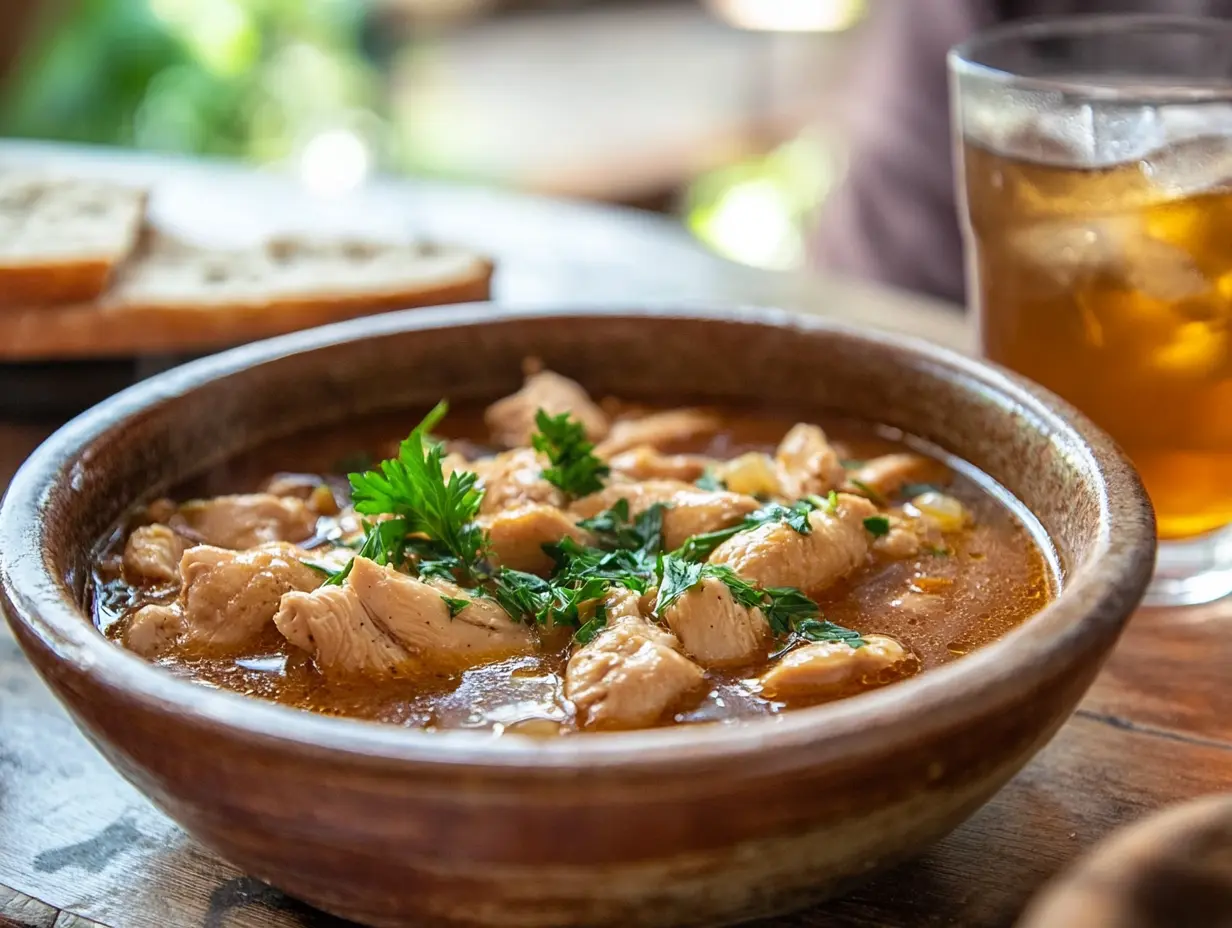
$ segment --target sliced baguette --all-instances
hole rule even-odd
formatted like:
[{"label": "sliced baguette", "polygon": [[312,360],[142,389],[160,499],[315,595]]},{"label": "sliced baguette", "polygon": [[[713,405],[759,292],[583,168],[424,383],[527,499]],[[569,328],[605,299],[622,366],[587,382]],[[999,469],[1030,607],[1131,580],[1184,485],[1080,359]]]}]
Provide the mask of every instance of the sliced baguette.
[{"label": "sliced baguette", "polygon": [[116,268],[134,248],[144,215],[146,198],[144,191],[102,181],[59,178],[18,170],[0,172],[0,305],[43,305],[90,300],[102,295]]},{"label": "sliced baguette", "polygon": [[131,259],[118,271],[111,289],[95,302],[67,306],[0,309],[0,360],[27,360],[117,356],[209,350],[368,314],[404,308],[489,299],[492,268],[490,261],[463,249],[417,243],[390,244],[355,240],[280,239],[247,251],[221,251],[190,245],[148,230]]}]

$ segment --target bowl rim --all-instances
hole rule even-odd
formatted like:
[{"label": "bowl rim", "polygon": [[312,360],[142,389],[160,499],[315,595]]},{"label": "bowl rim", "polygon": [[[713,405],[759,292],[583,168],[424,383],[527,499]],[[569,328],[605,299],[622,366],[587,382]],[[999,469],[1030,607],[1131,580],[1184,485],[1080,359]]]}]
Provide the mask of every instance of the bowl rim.
[{"label": "bowl rim", "polygon": [[[650,771],[808,745],[813,756],[846,756],[877,748],[891,730],[912,741],[962,722],[964,705],[982,706],[1026,692],[1057,672],[1055,666],[1116,635],[1141,598],[1150,579],[1155,550],[1154,514],[1137,474],[1113,440],[1069,404],[1016,374],[921,339],[856,327],[821,317],[765,307],[680,304],[507,306],[489,302],[385,313],[264,340],[185,364],[129,387],[64,424],[28,457],[11,481],[0,508],[0,586],[10,623],[18,624],[67,667],[156,711],[177,715],[182,723],[226,730],[255,744],[345,756],[357,762],[467,766],[549,772],[576,768]],[[494,736],[486,732],[430,732],[313,713],[195,684],[161,669],[103,637],[50,567],[43,548],[43,509],[54,486],[72,478],[88,446],[134,415],[253,366],[294,355],[404,332],[567,317],[666,318],[728,322],[827,333],[913,354],[963,381],[967,389],[998,392],[1049,432],[1098,477],[1099,520],[1091,558],[1052,602],[1012,631],[974,653],[896,685],[835,702],[736,724],[681,726],[545,740]],[[1031,633],[1043,624],[1064,625],[1059,634]],[[1109,485],[1123,486],[1124,492],[1109,494]]]}]

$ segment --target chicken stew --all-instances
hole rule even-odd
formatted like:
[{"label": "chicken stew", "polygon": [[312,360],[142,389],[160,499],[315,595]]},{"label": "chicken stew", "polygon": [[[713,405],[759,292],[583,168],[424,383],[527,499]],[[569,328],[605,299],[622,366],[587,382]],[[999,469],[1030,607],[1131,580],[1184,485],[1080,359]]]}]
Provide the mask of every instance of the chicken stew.
[{"label": "chicken stew", "polygon": [[[1055,591],[1055,571],[1031,517],[982,475],[895,431],[865,424],[696,408],[646,409],[608,400],[598,404],[575,381],[532,367],[521,390],[474,415],[436,407],[401,444],[383,446],[370,435],[388,421],[326,440],[313,435],[280,444],[214,474],[176,500],[161,498],[140,507],[100,546],[90,587],[94,618],[101,631],[138,654],[194,681],[310,710],[434,730],[467,728],[543,736],[770,716],[889,685],[987,644],[1044,606]],[[329,459],[358,445],[390,456],[383,461]]]}]

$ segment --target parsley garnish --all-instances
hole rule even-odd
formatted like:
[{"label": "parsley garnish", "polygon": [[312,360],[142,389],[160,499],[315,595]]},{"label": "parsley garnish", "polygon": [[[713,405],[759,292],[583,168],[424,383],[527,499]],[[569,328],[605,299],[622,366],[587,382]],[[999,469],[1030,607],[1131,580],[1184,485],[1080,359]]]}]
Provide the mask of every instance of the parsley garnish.
[{"label": "parsley garnish", "polygon": [[639,514],[635,520],[630,521],[628,500],[621,498],[609,509],[578,523],[580,527],[592,533],[601,548],[635,550],[650,555],[657,554],[662,545],[663,515],[666,508],[661,502],[654,504]]},{"label": "parsley garnish", "polygon": [[877,538],[882,537],[888,534],[890,530],[890,523],[888,518],[881,515],[867,517],[863,521],[863,525],[870,534]]},{"label": "parsley garnish", "polygon": [[612,551],[583,547],[571,538],[565,537],[557,545],[547,545],[543,548],[557,564],[552,578],[553,584],[564,585],[581,584],[593,578],[609,581],[638,592],[644,592],[655,567],[654,552],[646,553],[624,549]]},{"label": "parsley garnish", "polygon": [[455,617],[464,609],[471,604],[470,600],[441,595],[441,599],[446,605],[451,619]]},{"label": "parsley garnish", "polygon": [[606,610],[602,603],[596,611],[595,617],[590,620],[581,626],[574,635],[574,640],[581,644],[586,644],[590,642],[606,624]]},{"label": "parsley garnish", "polygon": [[725,483],[716,477],[713,468],[707,467],[701,477],[696,480],[695,484],[698,488],[709,491],[724,491],[728,488]]},{"label": "parsley garnish", "polygon": [[763,591],[768,600],[762,609],[776,637],[796,632],[802,624],[815,621],[820,615],[820,610],[815,601],[804,595],[799,589],[788,587],[774,587]]},{"label": "parsley garnish", "polygon": [[802,638],[815,642],[841,641],[847,643],[853,650],[866,646],[867,642],[858,632],[838,625],[827,620],[808,619],[796,625],[794,632]]},{"label": "parsley garnish", "polygon": [[[377,522],[365,520],[363,524],[365,533],[355,550],[355,557],[367,558],[382,566],[391,566],[397,569],[405,566],[407,551],[411,543],[407,536],[407,521],[401,517]],[[354,557],[338,570],[332,571],[319,565],[309,565],[327,574],[323,585],[341,585],[352,569]],[[454,579],[451,573],[441,575],[446,579]]]},{"label": "parsley garnish", "polygon": [[910,499],[921,495],[927,492],[941,492],[935,485],[924,483],[909,483],[903,485],[899,490],[897,495],[901,498]]},{"label": "parsley garnish", "polygon": [[699,562],[687,560],[677,556],[668,555],[660,557],[657,571],[659,587],[654,609],[660,616],[686,592],[701,582],[705,565]]},{"label": "parsley garnish", "polygon": [[603,486],[602,478],[610,473],[609,467],[593,454],[594,445],[587,439],[584,427],[567,412],[552,417],[541,409],[536,412],[535,420],[538,431],[530,438],[534,449],[546,455],[551,466],[542,470],[543,478],[571,496],[580,497],[599,491]]},{"label": "parsley garnish", "polygon": [[[425,441],[425,434],[447,414],[447,404],[442,400],[400,445],[398,457],[382,461],[377,469],[349,475],[355,511],[367,515],[389,514],[397,517],[378,524],[378,532],[369,531],[368,539],[386,532],[400,535],[404,552],[407,535],[422,535],[444,554],[455,559],[461,572],[468,577],[474,576],[483,554],[485,540],[482,530],[473,523],[484,492],[476,487],[478,476],[471,471],[453,471],[446,480],[442,471],[443,445]],[[398,564],[388,557],[382,563]],[[362,548],[359,556],[370,556]],[[390,546],[382,542],[383,550]]]}]

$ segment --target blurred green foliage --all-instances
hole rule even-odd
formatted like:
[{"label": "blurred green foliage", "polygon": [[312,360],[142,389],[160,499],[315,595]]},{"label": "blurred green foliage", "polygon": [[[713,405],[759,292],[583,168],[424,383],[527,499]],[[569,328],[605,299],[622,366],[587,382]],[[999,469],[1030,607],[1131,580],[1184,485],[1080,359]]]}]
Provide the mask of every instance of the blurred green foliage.
[{"label": "blurred green foliage", "polygon": [[367,7],[363,0],[74,0],[40,40],[32,45],[0,104],[0,134],[170,151],[238,156],[266,162],[285,157],[311,132],[341,126],[361,131],[380,155],[386,145],[384,92],[378,68],[361,51]]}]

